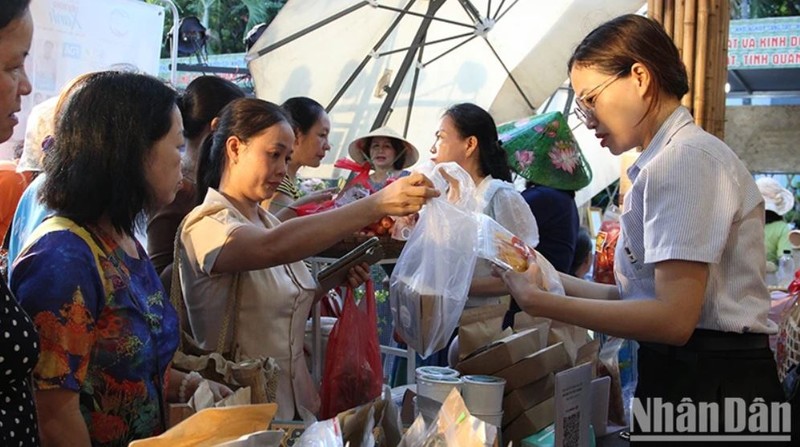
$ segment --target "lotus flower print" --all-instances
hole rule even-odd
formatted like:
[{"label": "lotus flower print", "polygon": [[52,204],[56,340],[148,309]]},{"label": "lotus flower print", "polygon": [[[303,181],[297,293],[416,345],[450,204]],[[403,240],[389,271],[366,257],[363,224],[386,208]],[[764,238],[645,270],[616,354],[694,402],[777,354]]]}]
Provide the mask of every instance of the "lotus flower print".
[{"label": "lotus flower print", "polygon": [[549,153],[550,160],[555,167],[568,173],[573,174],[575,168],[579,162],[579,156],[574,146],[573,146],[568,142],[558,141]]},{"label": "lotus flower print", "polygon": [[559,121],[553,121],[543,126],[537,126],[534,128],[537,133],[544,134],[550,138],[556,138],[559,127]]},{"label": "lotus flower print", "polygon": [[528,168],[533,162],[535,157],[533,151],[517,151],[515,155],[516,160],[519,165],[519,170],[524,170]]}]

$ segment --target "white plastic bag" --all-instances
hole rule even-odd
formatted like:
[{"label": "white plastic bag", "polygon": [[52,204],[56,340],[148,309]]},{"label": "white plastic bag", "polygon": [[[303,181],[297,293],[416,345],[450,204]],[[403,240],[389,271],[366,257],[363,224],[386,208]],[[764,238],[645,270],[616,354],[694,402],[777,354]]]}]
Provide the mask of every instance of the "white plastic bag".
[{"label": "white plastic bag", "polygon": [[442,192],[441,196],[430,200],[420,213],[419,221],[411,233],[394,269],[390,282],[390,305],[395,328],[408,345],[414,349],[424,358],[445,347],[455,329],[467,299],[467,295],[475,266],[477,241],[477,219],[471,211],[474,207],[474,183],[468,173],[453,162],[436,165],[431,174],[431,179],[438,190]]},{"label": "white plastic bag", "polygon": [[344,447],[341,429],[337,417],[332,419],[316,422],[307,427],[295,445],[298,447]]}]

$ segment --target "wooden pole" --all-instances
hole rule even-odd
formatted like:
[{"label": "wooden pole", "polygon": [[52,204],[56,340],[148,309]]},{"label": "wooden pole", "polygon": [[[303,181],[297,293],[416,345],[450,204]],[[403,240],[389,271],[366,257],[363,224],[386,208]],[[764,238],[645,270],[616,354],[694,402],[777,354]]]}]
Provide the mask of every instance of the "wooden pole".
[{"label": "wooden pole", "polygon": [[721,50],[719,68],[720,73],[719,76],[721,86],[721,98],[719,102],[721,108],[718,114],[719,120],[719,126],[718,130],[715,134],[719,139],[724,139],[726,100],[725,86],[727,83],[728,61],[728,46],[730,23],[730,0],[722,0],[720,7],[720,26]]},{"label": "wooden pole", "polygon": [[[660,23],[665,23],[663,22],[664,16],[664,0],[654,0],[653,5],[654,9],[652,18],[656,21]],[[671,1],[667,0],[665,1]]]},{"label": "wooden pole", "polygon": [[719,87],[718,83],[720,62],[719,57],[720,53],[719,18],[719,14],[720,0],[710,0],[708,14],[708,23],[707,62],[706,64],[708,68],[706,72],[704,93],[705,99],[704,115],[706,124],[705,129],[712,134],[716,134],[719,125],[717,117],[718,111]]},{"label": "wooden pole", "polygon": [[695,38],[696,0],[686,0],[684,5],[683,38],[683,51],[682,58],[686,69],[689,82],[689,90],[682,100],[682,104],[688,108],[693,113],[693,105],[694,90],[693,85],[695,56],[694,58],[695,48]]},{"label": "wooden pole", "polygon": [[684,28],[683,24],[684,18],[685,0],[674,0],[674,14],[675,14],[673,26],[673,40],[675,43],[682,58],[683,52],[683,38]]},{"label": "wooden pole", "polygon": [[673,39],[686,68],[690,91],[682,98],[681,103],[688,108],[695,118],[695,122],[710,133],[722,138],[724,129],[725,99],[724,87],[727,80],[727,48],[730,13],[730,0],[648,0],[648,16],[661,23],[668,35]]},{"label": "wooden pole", "polygon": [[664,4],[663,19],[663,27],[669,36],[674,39],[674,25],[675,15],[674,11],[675,5],[675,0],[665,0]]},{"label": "wooden pole", "polygon": [[704,127],[707,119],[705,106],[706,100],[705,96],[706,74],[708,58],[708,30],[709,8],[709,0],[698,0],[697,19],[695,60],[694,89],[694,99],[693,108],[695,121],[699,126]]}]

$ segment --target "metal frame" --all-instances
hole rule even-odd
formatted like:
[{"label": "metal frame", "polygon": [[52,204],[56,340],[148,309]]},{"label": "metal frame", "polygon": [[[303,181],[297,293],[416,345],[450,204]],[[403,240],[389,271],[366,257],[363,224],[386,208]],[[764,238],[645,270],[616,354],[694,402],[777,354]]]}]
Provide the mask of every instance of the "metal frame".
[{"label": "metal frame", "polygon": [[171,0],[156,0],[167,5],[172,13],[174,19],[171,33],[173,37],[171,40],[171,47],[170,82],[174,87],[177,83],[177,71],[178,37],[180,17],[175,3]]}]

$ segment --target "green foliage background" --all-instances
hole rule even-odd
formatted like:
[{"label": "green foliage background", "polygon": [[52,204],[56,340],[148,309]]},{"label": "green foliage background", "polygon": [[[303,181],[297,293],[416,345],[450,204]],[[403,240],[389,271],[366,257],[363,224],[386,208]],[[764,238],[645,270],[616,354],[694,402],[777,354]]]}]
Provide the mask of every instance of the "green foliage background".
[{"label": "green foliage background", "polygon": [[731,0],[731,19],[748,19],[772,17],[795,16],[800,15],[800,0]]},{"label": "green foliage background", "polygon": [[[195,16],[207,27],[209,37],[206,49],[209,54],[218,54],[241,53],[245,51],[243,40],[249,30],[259,23],[269,23],[288,0],[173,0],[177,6],[180,17]],[[173,18],[168,9],[165,15],[164,34],[165,40],[172,28]],[[169,46],[165,44],[162,48],[161,58],[169,57]],[[165,4],[158,0],[144,0],[148,3],[164,6]]]}]

